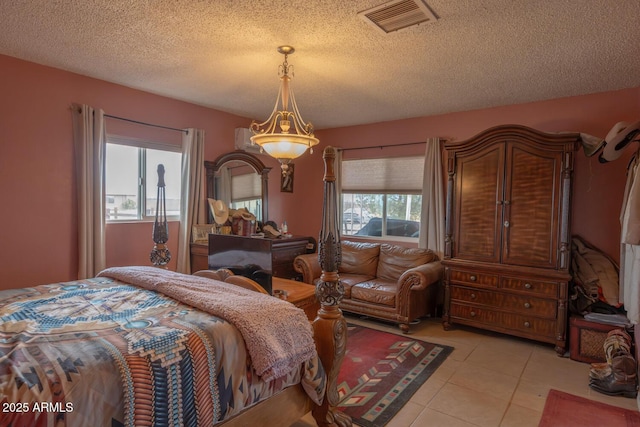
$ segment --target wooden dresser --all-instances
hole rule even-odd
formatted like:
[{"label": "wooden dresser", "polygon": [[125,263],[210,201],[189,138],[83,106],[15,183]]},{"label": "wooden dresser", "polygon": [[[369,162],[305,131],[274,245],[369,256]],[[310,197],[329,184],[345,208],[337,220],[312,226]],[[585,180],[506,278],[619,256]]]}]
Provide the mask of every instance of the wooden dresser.
[{"label": "wooden dresser", "polygon": [[[295,271],[293,267],[293,262],[296,256],[303,254],[315,252],[315,239],[309,237],[295,236],[290,238],[274,239],[265,239],[271,242],[273,276],[282,278],[295,280],[300,279],[300,274]],[[192,273],[196,271],[208,269],[208,254],[209,248],[208,244],[199,244],[191,243],[191,267]],[[234,236],[243,239],[254,239],[249,237]]]},{"label": "wooden dresser", "polygon": [[448,330],[453,323],[458,323],[554,344],[558,355],[564,355],[566,349],[568,284],[570,280],[570,198],[574,151],[578,148],[579,133],[546,134],[523,126],[509,125],[492,128],[466,141],[446,143],[448,180],[444,272],[445,299],[443,314],[443,327]]}]

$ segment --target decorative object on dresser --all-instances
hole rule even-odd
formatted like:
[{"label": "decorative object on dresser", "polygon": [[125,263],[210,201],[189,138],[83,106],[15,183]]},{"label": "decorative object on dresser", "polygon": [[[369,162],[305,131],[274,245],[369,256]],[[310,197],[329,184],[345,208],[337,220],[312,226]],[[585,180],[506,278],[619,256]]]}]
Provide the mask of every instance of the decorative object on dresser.
[{"label": "decorative object on dresser", "polygon": [[192,243],[207,244],[208,242],[208,235],[216,232],[216,226],[212,224],[198,224],[192,226]]},{"label": "decorative object on dresser", "polygon": [[[442,265],[434,251],[426,249],[408,248],[388,244],[341,241],[342,261],[339,268],[341,281],[345,289],[345,294],[340,306],[345,311],[397,322],[404,333],[409,332],[409,323],[418,318],[434,313],[439,284],[442,277]],[[294,269],[303,274],[303,282],[314,284],[318,282],[321,270],[317,258],[312,255],[300,255],[294,261]]]},{"label": "decorative object on dresser", "polygon": [[445,297],[442,326],[448,330],[453,322],[554,344],[558,355],[564,355],[566,348],[567,303],[570,260],[570,201],[574,152],[579,147],[580,135],[576,133],[549,134],[519,125],[505,125],[491,128],[465,141],[450,141],[444,144],[447,157],[448,178],[444,272]]}]

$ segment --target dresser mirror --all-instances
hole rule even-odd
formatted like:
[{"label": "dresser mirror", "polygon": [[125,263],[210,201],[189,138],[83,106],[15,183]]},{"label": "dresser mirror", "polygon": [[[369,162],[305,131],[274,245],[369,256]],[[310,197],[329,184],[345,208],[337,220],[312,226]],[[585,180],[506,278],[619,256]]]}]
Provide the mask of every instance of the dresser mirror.
[{"label": "dresser mirror", "polygon": [[[246,208],[255,215],[257,220],[263,222],[268,218],[268,174],[271,168],[264,165],[260,159],[249,153],[242,151],[234,151],[220,156],[214,161],[205,161],[207,198],[222,200],[231,209]],[[213,216],[209,212],[209,223],[213,223]]]}]

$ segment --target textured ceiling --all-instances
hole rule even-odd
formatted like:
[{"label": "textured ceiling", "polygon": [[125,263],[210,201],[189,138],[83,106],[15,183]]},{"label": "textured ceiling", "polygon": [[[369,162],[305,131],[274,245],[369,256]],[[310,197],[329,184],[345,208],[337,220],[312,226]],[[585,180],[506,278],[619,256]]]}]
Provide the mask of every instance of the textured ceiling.
[{"label": "textured ceiling", "polygon": [[296,72],[292,83],[303,118],[314,123],[318,129],[461,111],[640,86],[640,0],[428,0],[428,4],[439,18],[436,22],[385,35],[357,16],[357,12],[385,2],[376,0],[273,1],[215,0],[46,0],[6,1],[0,2],[0,53],[264,121],[273,107],[279,83],[277,69],[283,58],[275,48],[288,43],[297,49],[289,59]]}]

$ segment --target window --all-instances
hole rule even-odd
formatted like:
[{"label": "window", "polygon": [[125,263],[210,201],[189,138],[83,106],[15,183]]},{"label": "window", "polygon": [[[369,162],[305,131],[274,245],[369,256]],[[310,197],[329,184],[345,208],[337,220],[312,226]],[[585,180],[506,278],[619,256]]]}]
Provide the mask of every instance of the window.
[{"label": "window", "polygon": [[256,216],[256,218],[261,218],[262,190],[262,185],[261,176],[251,170],[239,175],[231,175],[231,209],[238,209],[245,208]]},{"label": "window", "polygon": [[399,158],[348,160],[342,162],[341,186],[342,194],[342,235],[382,237],[393,236],[394,240],[417,239],[419,234],[422,197],[422,188],[424,161],[423,157],[405,157]]},{"label": "window", "polygon": [[165,186],[167,219],[179,220],[180,210],[181,176],[182,155],[180,147],[127,138],[112,136],[108,136],[106,147],[106,221],[125,221],[154,220],[156,211],[158,181],[157,168],[161,163],[165,170]]}]

